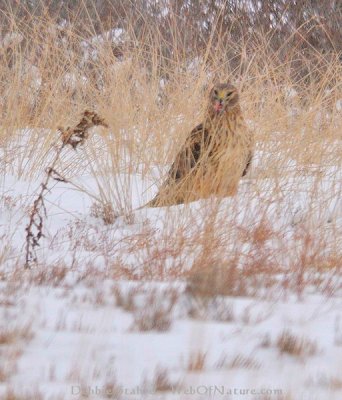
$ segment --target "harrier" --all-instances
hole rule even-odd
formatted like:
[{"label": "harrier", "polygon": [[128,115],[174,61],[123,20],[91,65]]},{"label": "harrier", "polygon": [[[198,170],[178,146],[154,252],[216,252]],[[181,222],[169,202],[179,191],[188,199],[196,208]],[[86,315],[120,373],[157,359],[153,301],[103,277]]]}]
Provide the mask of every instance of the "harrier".
[{"label": "harrier", "polygon": [[230,83],[221,83],[214,86],[210,91],[208,104],[203,122],[192,130],[174,161],[169,171],[166,179],[155,198],[147,206],[156,207],[169,206],[189,202],[208,197],[212,195],[222,197],[231,196],[236,193],[240,178],[246,174],[251,163],[253,148],[253,136],[245,124],[239,103],[239,94],[236,88]]}]

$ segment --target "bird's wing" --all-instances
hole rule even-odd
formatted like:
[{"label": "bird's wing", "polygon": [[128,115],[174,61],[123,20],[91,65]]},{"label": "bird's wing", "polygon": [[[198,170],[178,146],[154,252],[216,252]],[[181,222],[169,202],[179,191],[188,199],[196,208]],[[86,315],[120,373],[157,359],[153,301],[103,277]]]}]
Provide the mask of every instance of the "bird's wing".
[{"label": "bird's wing", "polygon": [[176,157],[174,162],[171,167],[169,173],[169,177],[175,180],[182,179],[195,167],[199,160],[204,146],[206,146],[209,138],[208,130],[201,124],[193,129],[187,138],[182,148]]}]

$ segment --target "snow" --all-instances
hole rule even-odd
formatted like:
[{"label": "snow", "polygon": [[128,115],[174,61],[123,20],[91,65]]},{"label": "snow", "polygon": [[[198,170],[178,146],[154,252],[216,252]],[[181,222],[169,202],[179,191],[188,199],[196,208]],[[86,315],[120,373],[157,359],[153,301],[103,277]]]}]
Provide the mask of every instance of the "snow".
[{"label": "snow", "polygon": [[[132,318],[130,314],[119,309],[107,298],[108,304],[94,305],[93,289],[73,289],[61,294],[58,289],[42,287],[21,295],[21,307],[27,312],[17,316],[16,324],[28,319],[27,311],[31,311],[31,321],[35,326],[33,339],[26,347],[18,363],[18,369],[12,380],[13,386],[19,390],[32,388],[32,382],[36,382],[44,396],[61,394],[65,398],[69,398],[71,391],[82,385],[103,388],[109,382],[119,382],[120,387],[130,390],[143,386],[144,381],[152,382],[156,370],[161,367],[166,368],[174,382],[182,382],[179,396],[173,394],[172,398],[181,398],[190,387],[197,388],[223,385],[227,391],[234,388],[281,390],[284,396],[292,392],[296,399],[317,392],[332,399],[339,399],[342,392],[321,385],[319,379],[337,377],[341,366],[342,348],[336,341],[335,332],[336,319],[341,315],[341,299],[323,299],[318,296],[308,297],[304,303],[293,301],[270,303],[266,301],[234,298],[227,299],[234,307],[234,319],[227,323],[192,320],[175,317],[171,329],[166,332],[137,332],[130,329]],[[274,342],[284,329],[288,329],[300,337],[310,335],[310,339],[318,343],[318,354],[302,358],[289,355],[281,355]],[[206,355],[203,369],[196,372],[189,371],[189,360],[200,352]],[[228,364],[237,357],[254,360],[255,366],[250,368],[241,366],[232,367]],[[316,382],[315,388],[308,389],[308,381]],[[266,335],[270,342],[269,347],[263,345]],[[221,358],[226,357],[226,364],[219,366]],[[150,398],[161,398],[152,393]]]},{"label": "snow", "polygon": [[[0,362],[0,373],[8,379],[0,379],[0,398],[8,391],[44,399],[59,398],[66,399],[81,398],[82,393],[92,399],[120,398],[114,391],[121,392],[121,398],[140,399],[228,398],[233,399],[340,399],[342,395],[340,372],[342,364],[342,336],[340,279],[335,270],[315,271],[304,274],[307,284],[300,296],[295,288],[296,272],[293,266],[315,249],[316,240],[325,243],[323,252],[330,254],[331,236],[340,244],[342,224],[341,170],[336,166],[315,166],[302,172],[294,159],[282,163],[287,177],[265,176],[266,164],[273,161],[266,149],[259,149],[256,154],[252,172],[241,182],[237,196],[217,203],[214,198],[185,205],[157,209],[141,208],[157,191],[157,167],[150,174],[142,174],[138,166],[132,173],[124,172],[126,158],[119,173],[103,174],[87,161],[67,170],[70,183],[52,182],[45,201],[47,214],[43,228],[44,236],[37,251],[39,265],[24,270],[25,229],[29,213],[50,156],[43,157],[41,169],[30,177],[16,174],[15,158],[11,158],[0,181],[0,352],[6,356]],[[265,274],[260,279],[246,276],[246,291],[239,295],[229,294],[207,302],[190,297],[184,275],[200,259],[208,216],[214,205],[218,207],[215,232],[220,239],[215,260],[224,263],[239,253],[237,270],[242,272],[261,255],[263,266],[277,262],[279,267],[273,274],[273,287],[264,287]],[[114,212],[124,213],[108,226],[92,212],[92,205],[101,195],[101,185],[109,185]],[[286,332],[305,342],[304,350],[298,354],[280,351],[279,339]],[[265,221],[275,235],[263,242],[253,241],[251,232]],[[165,329],[141,329],[156,318],[155,310],[165,311]],[[156,377],[164,370],[171,388],[167,391],[157,391]],[[82,151],[67,150],[63,165],[70,165],[82,156]],[[305,227],[320,234],[312,239],[312,247],[305,250]],[[13,329],[12,339],[5,340],[4,331]],[[198,316],[191,315],[190,309],[198,307]],[[11,154],[9,144],[1,156]],[[279,160],[287,156],[279,153],[275,157]],[[173,294],[175,303],[168,312]],[[314,274],[321,283],[316,285]]]},{"label": "snow", "polygon": [[127,34],[124,29],[120,28],[115,28],[98,35],[96,35],[90,38],[89,40],[81,42],[81,46],[83,50],[83,64],[90,60],[97,60],[100,51],[108,50],[108,45],[118,45],[123,43],[127,38]]},{"label": "snow", "polygon": [[2,40],[0,42],[0,47],[5,49],[9,46],[14,46],[19,44],[24,39],[22,35],[20,33],[16,32],[12,32],[10,33],[6,33],[6,34]]}]

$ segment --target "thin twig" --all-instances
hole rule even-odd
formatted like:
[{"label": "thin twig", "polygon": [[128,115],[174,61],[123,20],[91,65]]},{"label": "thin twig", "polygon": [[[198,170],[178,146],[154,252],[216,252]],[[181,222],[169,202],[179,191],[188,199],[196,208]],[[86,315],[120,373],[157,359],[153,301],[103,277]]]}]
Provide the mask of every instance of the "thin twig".
[{"label": "thin twig", "polygon": [[75,149],[89,137],[88,130],[93,127],[99,125],[106,127],[108,126],[103,119],[98,116],[95,112],[88,111],[86,110],[83,114],[81,121],[77,124],[75,128],[68,128],[65,130],[60,128],[62,142],[57,149],[55,156],[51,164],[46,170],[46,175],[44,180],[40,186],[41,188],[35,201],[34,201],[32,210],[30,214],[29,222],[26,228],[26,240],[25,263],[25,268],[30,268],[31,263],[37,263],[36,247],[38,247],[41,237],[44,237],[43,228],[44,219],[47,215],[45,204],[45,196],[51,179],[61,182],[68,182],[55,168],[60,158],[62,151],[66,145],[71,145]]}]

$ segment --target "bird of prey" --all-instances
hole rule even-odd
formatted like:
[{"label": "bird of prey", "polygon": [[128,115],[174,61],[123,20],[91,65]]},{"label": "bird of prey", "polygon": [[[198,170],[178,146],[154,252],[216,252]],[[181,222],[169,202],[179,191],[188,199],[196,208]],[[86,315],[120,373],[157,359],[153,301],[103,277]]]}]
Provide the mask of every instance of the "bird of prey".
[{"label": "bird of prey", "polygon": [[213,86],[209,95],[209,99],[203,122],[194,128],[188,136],[183,146],[176,157],[169,171],[165,180],[154,199],[146,205],[152,207],[160,207],[186,203],[212,196],[224,197],[236,195],[239,179],[246,174],[252,161],[254,137],[247,127],[244,120],[239,103],[239,93],[235,86],[229,83],[220,83]]}]

